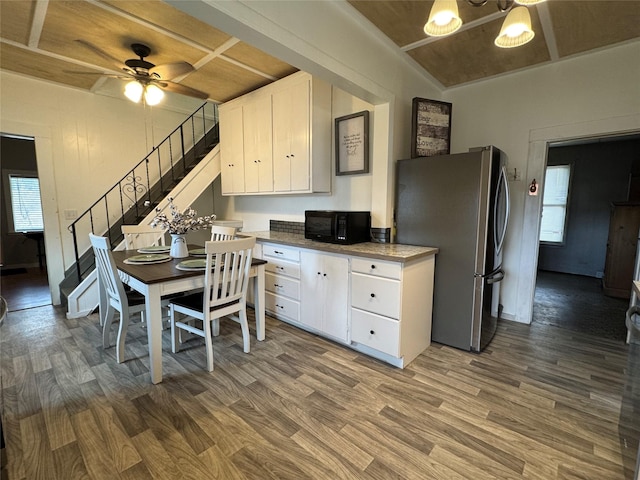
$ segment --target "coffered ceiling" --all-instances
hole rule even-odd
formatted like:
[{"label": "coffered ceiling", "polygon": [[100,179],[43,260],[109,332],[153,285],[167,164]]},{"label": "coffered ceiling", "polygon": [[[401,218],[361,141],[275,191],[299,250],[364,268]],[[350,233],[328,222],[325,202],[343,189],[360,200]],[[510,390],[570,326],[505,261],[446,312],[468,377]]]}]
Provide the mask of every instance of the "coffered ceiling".
[{"label": "coffered ceiling", "polygon": [[496,0],[490,0],[483,6],[473,6],[465,0],[458,0],[459,14],[463,22],[461,29],[447,37],[427,37],[423,29],[434,1],[388,1],[348,0],[357,10],[446,88],[538,65],[547,62],[554,62],[570,56],[640,38],[640,1],[632,0],[613,1],[581,0],[551,0],[529,7],[535,38],[527,44],[513,49],[498,48],[494,44],[506,14],[499,11]]},{"label": "coffered ceiling", "polygon": [[[129,45],[142,42],[152,49],[146,60],[156,65],[184,61],[194,65],[195,71],[174,80],[181,84],[205,92],[210,100],[224,102],[295,72],[297,68],[192,17],[159,0],[72,0],[0,0],[0,69],[97,92],[105,82],[103,74],[120,74],[118,63],[135,57]],[[354,8],[354,15],[385,35],[398,46],[398,55],[407,54],[434,79],[446,88],[550,62],[640,37],[640,0],[605,1],[577,0],[551,0],[529,8],[536,37],[529,44],[513,49],[498,49],[493,43],[505,14],[498,11],[494,0],[481,7],[473,7],[464,0],[457,1],[464,27],[450,37],[427,37],[422,30],[434,1],[391,1],[347,0]]]}]

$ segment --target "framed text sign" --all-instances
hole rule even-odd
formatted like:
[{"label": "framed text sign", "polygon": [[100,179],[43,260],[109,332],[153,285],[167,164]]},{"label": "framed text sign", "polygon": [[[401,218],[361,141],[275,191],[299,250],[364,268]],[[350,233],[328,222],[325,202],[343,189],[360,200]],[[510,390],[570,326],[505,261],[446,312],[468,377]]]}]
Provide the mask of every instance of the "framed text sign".
[{"label": "framed text sign", "polygon": [[451,122],[452,104],[445,102],[425,99],[417,97],[413,99],[412,112],[412,133],[411,158],[417,157],[437,155],[450,153],[450,140]]},{"label": "framed text sign", "polygon": [[337,175],[344,175],[365,173],[369,173],[369,110],[340,117],[335,119],[336,174]]}]

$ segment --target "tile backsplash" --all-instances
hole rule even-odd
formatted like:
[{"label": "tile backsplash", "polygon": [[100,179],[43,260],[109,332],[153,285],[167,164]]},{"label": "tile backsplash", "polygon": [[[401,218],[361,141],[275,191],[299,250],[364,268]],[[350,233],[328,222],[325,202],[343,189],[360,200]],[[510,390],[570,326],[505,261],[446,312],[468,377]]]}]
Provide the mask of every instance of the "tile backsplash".
[{"label": "tile backsplash", "polygon": [[304,222],[296,222],[286,221],[270,220],[270,226],[268,230],[277,232],[290,233],[304,235]]}]

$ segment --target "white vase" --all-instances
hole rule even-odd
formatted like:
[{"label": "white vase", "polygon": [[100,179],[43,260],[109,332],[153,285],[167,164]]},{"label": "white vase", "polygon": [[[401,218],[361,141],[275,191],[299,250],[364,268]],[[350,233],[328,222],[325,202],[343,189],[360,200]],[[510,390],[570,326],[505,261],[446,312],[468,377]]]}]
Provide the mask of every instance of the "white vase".
[{"label": "white vase", "polygon": [[171,243],[170,256],[174,258],[184,258],[189,256],[189,253],[186,241],[185,234],[171,234]]}]

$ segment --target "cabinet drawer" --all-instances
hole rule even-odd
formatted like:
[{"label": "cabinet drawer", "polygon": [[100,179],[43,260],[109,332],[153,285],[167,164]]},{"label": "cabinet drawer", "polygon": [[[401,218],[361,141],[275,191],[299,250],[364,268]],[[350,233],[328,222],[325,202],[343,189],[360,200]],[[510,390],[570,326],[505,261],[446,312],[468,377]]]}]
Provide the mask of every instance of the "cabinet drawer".
[{"label": "cabinet drawer", "polygon": [[299,302],[292,300],[286,298],[269,292],[265,292],[265,309],[278,317],[282,316],[294,321],[299,322],[300,314],[300,306]]},{"label": "cabinet drawer", "polygon": [[294,249],[285,247],[279,245],[267,244],[263,244],[263,255],[266,256],[278,258],[296,262],[299,262],[300,258],[300,253],[298,249]]},{"label": "cabinet drawer", "polygon": [[370,347],[398,358],[399,354],[399,335],[400,326],[399,322],[391,319],[367,312],[356,309],[352,309],[352,327],[351,338],[352,342],[356,342]]},{"label": "cabinet drawer", "polygon": [[352,306],[364,310],[389,317],[399,319],[400,291],[400,282],[394,280],[355,273],[351,273]]},{"label": "cabinet drawer", "polygon": [[284,277],[267,272],[265,275],[265,291],[282,295],[296,300],[300,300],[300,282],[297,280]]},{"label": "cabinet drawer", "polygon": [[268,262],[265,267],[266,272],[270,272],[274,274],[285,275],[298,279],[300,278],[300,266],[298,263],[294,263],[278,259],[274,259],[267,257]]},{"label": "cabinet drawer", "polygon": [[399,280],[401,277],[401,264],[394,262],[390,262],[379,260],[361,258],[357,257],[352,257],[352,272],[360,273]]}]

